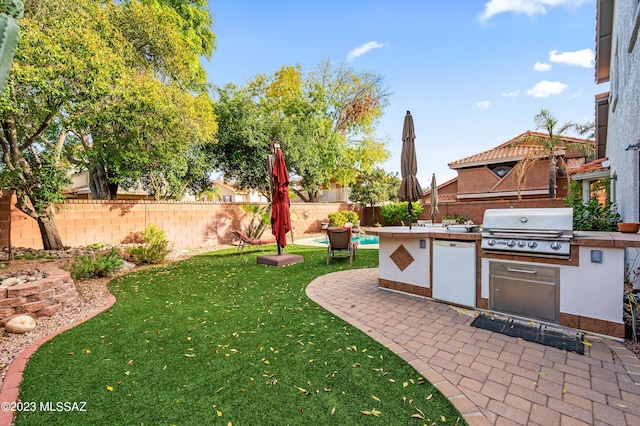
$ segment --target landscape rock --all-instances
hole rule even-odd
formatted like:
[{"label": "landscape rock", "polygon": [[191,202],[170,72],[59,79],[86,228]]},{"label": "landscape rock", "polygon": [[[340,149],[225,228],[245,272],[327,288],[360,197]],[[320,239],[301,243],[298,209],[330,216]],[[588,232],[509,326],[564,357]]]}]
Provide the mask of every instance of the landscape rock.
[{"label": "landscape rock", "polygon": [[15,277],[8,277],[10,278],[3,279],[1,283],[0,284],[2,286],[6,286],[8,287],[22,282],[21,281],[19,278]]},{"label": "landscape rock", "polygon": [[36,326],[36,322],[31,316],[27,315],[19,315],[10,319],[5,326],[5,331],[13,333],[25,333],[34,330]]}]

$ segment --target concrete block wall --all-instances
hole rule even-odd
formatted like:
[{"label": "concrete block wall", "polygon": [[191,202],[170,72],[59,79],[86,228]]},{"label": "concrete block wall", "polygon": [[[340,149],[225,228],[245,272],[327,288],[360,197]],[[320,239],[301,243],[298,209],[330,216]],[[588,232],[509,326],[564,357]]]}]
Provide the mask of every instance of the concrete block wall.
[{"label": "concrete block wall", "polygon": [[[64,245],[72,247],[85,246],[94,243],[118,244],[130,234],[144,230],[148,224],[154,224],[164,231],[174,251],[232,243],[233,239],[230,231],[235,228],[242,229],[250,222],[250,215],[242,209],[242,203],[183,202],[144,200],[69,200],[66,204],[58,206],[55,215],[56,223]],[[39,249],[43,247],[39,229],[36,221],[15,208],[15,197],[5,192],[0,202],[0,246],[6,247],[9,240],[9,227],[11,246],[16,247],[25,247]],[[352,209],[353,206],[345,203],[302,203],[290,205],[296,235],[321,231],[321,223],[328,220],[328,214],[335,211]],[[11,220],[2,221],[3,216],[10,207]],[[267,208],[269,204],[261,204]],[[267,230],[265,236],[271,231]]]}]

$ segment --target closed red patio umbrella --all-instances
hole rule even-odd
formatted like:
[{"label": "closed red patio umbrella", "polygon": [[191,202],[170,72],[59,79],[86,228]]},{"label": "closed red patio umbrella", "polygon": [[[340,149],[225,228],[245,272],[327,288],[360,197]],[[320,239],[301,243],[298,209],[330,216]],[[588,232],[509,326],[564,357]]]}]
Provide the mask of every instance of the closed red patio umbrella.
[{"label": "closed red patio umbrella", "polygon": [[271,220],[272,234],[275,236],[278,248],[278,254],[281,254],[281,249],[286,246],[286,233],[291,230],[289,188],[289,179],[287,170],[282,152],[279,147],[275,146],[275,159],[271,176],[272,180],[272,201]]}]

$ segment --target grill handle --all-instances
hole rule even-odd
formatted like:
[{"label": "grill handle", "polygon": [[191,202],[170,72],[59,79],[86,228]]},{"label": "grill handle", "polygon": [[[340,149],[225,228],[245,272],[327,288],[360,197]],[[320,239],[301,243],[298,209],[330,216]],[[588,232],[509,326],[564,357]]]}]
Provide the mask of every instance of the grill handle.
[{"label": "grill handle", "polygon": [[535,230],[534,234],[530,230],[510,229],[489,229],[488,232],[490,235],[500,237],[510,237],[517,236],[530,238],[534,238],[542,236],[546,236],[559,237],[563,235],[563,231],[559,230]]},{"label": "grill handle", "polygon": [[520,268],[507,267],[507,270],[510,272],[520,273],[531,274],[536,274],[537,272],[537,270],[535,269],[531,270],[519,269]]}]

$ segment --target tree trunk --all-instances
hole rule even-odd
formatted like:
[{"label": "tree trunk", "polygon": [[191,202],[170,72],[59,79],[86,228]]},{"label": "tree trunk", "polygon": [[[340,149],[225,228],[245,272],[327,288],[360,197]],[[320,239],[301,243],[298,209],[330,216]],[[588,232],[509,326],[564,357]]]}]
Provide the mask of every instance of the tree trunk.
[{"label": "tree trunk", "polygon": [[32,203],[28,197],[24,194],[16,194],[16,208],[35,220],[38,223],[44,250],[63,250],[64,248],[54,217],[52,207],[47,207],[45,213],[39,213],[32,207]]},{"label": "tree trunk", "polygon": [[557,163],[555,155],[551,157],[549,172],[549,198],[555,198],[556,173],[556,171]]},{"label": "tree trunk", "polygon": [[110,200],[115,199],[117,195],[118,185],[109,182],[107,174],[103,166],[99,166],[89,168],[89,185],[93,199],[106,200]]},{"label": "tree trunk", "polygon": [[52,214],[42,215],[36,219],[40,230],[41,236],[43,243],[43,248],[46,250],[65,250],[56,224]]}]

